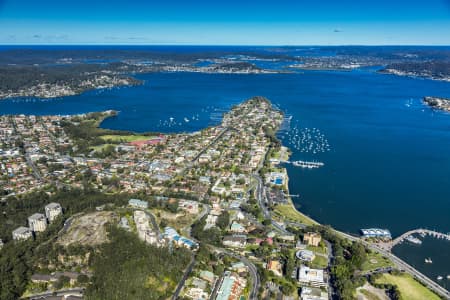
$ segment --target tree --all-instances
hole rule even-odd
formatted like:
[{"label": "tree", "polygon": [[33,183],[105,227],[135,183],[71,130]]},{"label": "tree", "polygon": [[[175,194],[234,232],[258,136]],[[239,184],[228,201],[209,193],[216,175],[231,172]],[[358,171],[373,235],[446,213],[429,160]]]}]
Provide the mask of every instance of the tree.
[{"label": "tree", "polygon": [[64,276],[60,276],[57,281],[56,281],[54,285],[55,289],[62,289],[64,287],[68,286],[70,282],[70,278],[66,276],[62,275]]},{"label": "tree", "polygon": [[262,223],[263,225],[267,226],[271,225],[272,222],[271,219],[264,219]]},{"label": "tree", "polygon": [[223,211],[223,213],[218,217],[216,222],[217,226],[223,230],[227,228],[229,226],[229,222],[230,218],[228,211]]}]

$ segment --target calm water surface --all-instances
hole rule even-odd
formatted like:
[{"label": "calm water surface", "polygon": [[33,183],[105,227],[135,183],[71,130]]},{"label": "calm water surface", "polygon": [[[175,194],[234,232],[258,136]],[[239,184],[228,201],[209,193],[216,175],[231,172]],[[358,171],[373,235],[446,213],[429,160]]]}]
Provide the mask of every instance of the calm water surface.
[{"label": "calm water surface", "polygon": [[[113,109],[120,111],[118,116],[107,120],[101,125],[106,128],[140,131],[160,131],[169,132],[194,131],[219,122],[218,116],[232,105],[255,95],[265,96],[293,117],[290,125],[301,130],[305,128],[316,128],[327,138],[332,151],[317,154],[294,151],[292,159],[311,159],[323,161],[325,165],[322,169],[308,170],[288,166],[291,194],[301,194],[295,203],[302,211],[323,223],[330,224],[343,231],[357,233],[360,228],[371,227],[389,228],[395,236],[414,228],[423,227],[446,232],[450,232],[450,114],[432,110],[421,103],[422,97],[428,95],[445,96],[450,97],[450,83],[377,74],[370,71],[348,72],[305,72],[301,74],[228,75],[224,74],[162,73],[138,75],[146,83],[141,86],[88,92],[81,95],[48,101],[32,99],[0,101],[0,114],[70,114]],[[438,269],[436,265],[423,266],[418,263],[417,267],[434,278],[438,272],[450,274],[450,260],[447,256],[442,259]],[[444,248],[449,252],[449,244],[436,247],[427,247],[434,243],[427,240],[417,251],[423,251],[421,255],[430,256]],[[410,246],[398,246],[398,253],[409,260],[416,261]],[[293,148],[288,134],[283,136],[283,143]]]}]

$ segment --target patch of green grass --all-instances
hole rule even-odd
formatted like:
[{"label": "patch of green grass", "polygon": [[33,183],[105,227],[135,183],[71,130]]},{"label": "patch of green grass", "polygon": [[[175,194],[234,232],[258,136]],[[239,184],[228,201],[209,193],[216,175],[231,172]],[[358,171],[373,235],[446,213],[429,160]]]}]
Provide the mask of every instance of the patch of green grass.
[{"label": "patch of green grass", "polygon": [[308,225],[313,225],[318,223],[314,221],[314,220],[296,210],[291,204],[279,204],[281,205],[276,205],[274,208],[274,213],[283,218],[294,222],[302,223]]},{"label": "patch of green grass", "polygon": [[324,247],[308,245],[306,248],[306,249],[314,252],[323,254],[327,254],[327,249],[324,245]]},{"label": "patch of green grass", "polygon": [[392,262],[388,259],[384,257],[380,254],[378,253],[372,252],[367,255],[367,259],[366,260],[363,264],[361,269],[363,270],[361,271],[368,271],[373,270],[378,268],[382,268],[386,267],[393,266]]},{"label": "patch of green grass", "polygon": [[322,269],[327,267],[328,263],[328,262],[327,258],[322,256],[316,255],[313,261],[312,262],[312,266],[313,268],[317,268]]},{"label": "patch of green grass", "polygon": [[411,275],[407,274],[395,275],[387,274],[383,274],[380,278],[376,280],[377,283],[388,284],[393,284],[397,286],[400,292],[402,300],[421,300],[425,299],[430,300],[438,300],[441,298],[435,294],[413,278]]},{"label": "patch of green grass", "polygon": [[117,142],[131,142],[135,141],[148,140],[154,137],[151,136],[139,135],[128,134],[130,135],[104,135],[100,136],[100,138],[106,141]]}]

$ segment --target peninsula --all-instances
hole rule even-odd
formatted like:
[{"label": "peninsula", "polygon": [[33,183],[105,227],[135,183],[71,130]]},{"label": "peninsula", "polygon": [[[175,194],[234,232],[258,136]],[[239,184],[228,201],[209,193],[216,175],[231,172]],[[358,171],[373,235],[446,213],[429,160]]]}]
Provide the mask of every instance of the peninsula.
[{"label": "peninsula", "polygon": [[320,224],[296,210],[289,196],[287,171],[278,163],[288,159],[289,149],[282,146],[276,135],[285,116],[264,97],[254,97],[225,112],[221,124],[191,133],[169,134],[139,134],[98,128],[99,122],[115,113],[111,111],[69,116],[34,116],[14,115],[0,117],[0,138],[4,142],[0,154],[1,187],[0,247],[2,263],[10,267],[0,269],[1,299],[34,298],[50,299],[54,295],[76,295],[77,299],[156,299],[169,297],[195,299],[255,299],[288,297],[326,299],[335,294],[341,299],[353,299],[354,293],[370,293],[374,291],[399,296],[409,292],[393,283],[399,280],[412,285],[416,294],[428,299],[438,299],[437,295],[415,281],[419,279],[436,292],[446,296],[447,292],[373,241],[367,241]]},{"label": "peninsula", "polygon": [[450,98],[437,97],[433,97],[427,96],[428,97],[424,97],[423,102],[429,106],[433,108],[434,108],[445,111],[450,111]]}]

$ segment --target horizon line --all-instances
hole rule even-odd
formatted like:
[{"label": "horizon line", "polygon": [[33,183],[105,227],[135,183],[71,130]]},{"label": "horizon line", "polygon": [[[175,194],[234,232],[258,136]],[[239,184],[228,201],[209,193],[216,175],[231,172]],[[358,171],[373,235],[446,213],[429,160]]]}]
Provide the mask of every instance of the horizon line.
[{"label": "horizon line", "polygon": [[350,47],[354,46],[367,47],[396,47],[400,46],[421,47],[450,47],[450,44],[200,44],[178,43],[157,43],[151,44],[119,43],[115,44],[109,43],[67,43],[63,44],[47,43],[27,44],[29,43],[1,43],[0,41],[0,46],[185,46],[222,47]]}]

